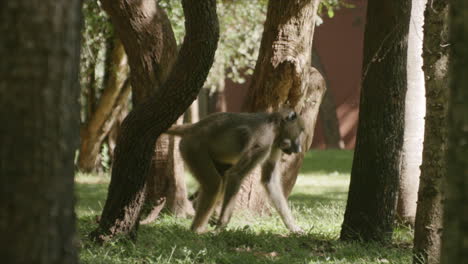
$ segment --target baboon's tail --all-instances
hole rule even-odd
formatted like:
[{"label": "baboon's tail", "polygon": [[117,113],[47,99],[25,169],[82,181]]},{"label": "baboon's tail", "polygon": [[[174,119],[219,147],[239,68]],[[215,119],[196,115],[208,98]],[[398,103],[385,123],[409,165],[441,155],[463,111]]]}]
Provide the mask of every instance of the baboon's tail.
[{"label": "baboon's tail", "polygon": [[183,124],[181,125],[174,125],[168,129],[168,130],[164,132],[166,134],[178,136],[182,136],[186,134],[193,126],[192,124]]}]

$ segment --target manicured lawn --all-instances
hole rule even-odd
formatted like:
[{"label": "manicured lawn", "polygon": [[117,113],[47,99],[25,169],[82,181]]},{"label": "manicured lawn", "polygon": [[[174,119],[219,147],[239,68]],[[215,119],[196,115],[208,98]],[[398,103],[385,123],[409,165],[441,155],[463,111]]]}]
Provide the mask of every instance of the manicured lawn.
[{"label": "manicured lawn", "polygon": [[[383,246],[376,244],[345,243],[338,241],[347,195],[352,157],[352,151],[313,151],[308,153],[300,176],[289,200],[298,223],[307,232],[303,235],[290,235],[275,212],[270,216],[254,217],[237,212],[227,230],[217,234],[210,233],[202,235],[196,235],[189,231],[190,219],[175,218],[168,215],[161,216],[155,223],[139,227],[138,240],[134,242],[123,239],[100,246],[94,244],[87,239],[87,234],[96,227],[96,216],[100,214],[105,201],[109,175],[86,175],[78,174],[76,180],[78,231],[81,243],[80,259],[81,263],[99,264],[126,263],[268,263],[411,263],[411,230],[403,227],[396,229],[392,246]],[[194,183],[189,184],[193,189]]]}]

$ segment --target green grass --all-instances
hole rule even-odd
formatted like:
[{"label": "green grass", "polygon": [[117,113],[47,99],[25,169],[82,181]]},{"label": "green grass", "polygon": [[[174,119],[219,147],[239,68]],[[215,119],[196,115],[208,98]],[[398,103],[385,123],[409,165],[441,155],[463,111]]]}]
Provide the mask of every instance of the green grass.
[{"label": "green grass", "polygon": [[235,214],[227,230],[217,234],[211,233],[197,235],[189,231],[190,220],[163,215],[153,224],[139,227],[137,242],[133,242],[123,238],[98,247],[87,239],[87,234],[96,227],[96,216],[100,214],[105,200],[109,178],[105,175],[77,175],[77,189],[78,202],[76,211],[78,216],[78,231],[81,242],[80,262],[96,264],[101,263],[109,264],[116,263],[277,263],[360,263],[364,264],[383,263],[411,263],[411,230],[404,228],[397,228],[392,245],[388,246],[372,244],[347,243],[338,241],[346,201],[352,157],[352,151],[329,151],[313,151],[308,153],[300,176],[289,200],[298,224],[307,232],[302,235],[289,234],[276,213],[269,216],[250,216],[240,213]]}]

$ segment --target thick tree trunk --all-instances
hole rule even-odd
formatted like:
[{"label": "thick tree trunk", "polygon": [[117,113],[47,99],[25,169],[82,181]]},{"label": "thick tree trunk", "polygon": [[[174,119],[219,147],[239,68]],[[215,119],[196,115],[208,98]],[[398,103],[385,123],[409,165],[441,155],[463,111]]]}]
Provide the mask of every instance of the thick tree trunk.
[{"label": "thick tree trunk", "polygon": [[424,129],[425,103],[425,97],[424,74],[422,70],[423,61],[422,56],[423,35],[424,11],[427,0],[412,0],[412,4],[410,24],[408,39],[407,60],[407,90],[405,100],[405,125],[399,190],[397,206],[397,216],[399,221],[413,226],[415,221],[417,196],[419,183],[420,167],[422,160]]},{"label": "thick tree trunk", "polygon": [[[178,149],[180,138],[163,134],[157,140],[155,154],[153,158],[153,162],[152,169],[147,180],[147,202],[150,207],[149,213],[141,223],[144,224],[150,223],[158,217],[161,210],[165,207],[174,215],[180,217],[185,217],[194,215],[194,210],[190,201],[188,200],[185,179],[184,165]],[[175,124],[182,124],[182,118],[179,118]]]},{"label": "thick tree trunk", "polygon": [[[117,234],[124,234],[135,235],[138,219],[145,196],[146,180],[150,171],[152,158],[156,141],[160,134],[176,121],[195,99],[205,80],[213,61],[219,34],[215,0],[182,0],[186,23],[186,35],[175,64],[167,80],[155,95],[145,100],[134,108],[123,122],[117,143],[108,195],[99,226],[91,235],[99,241],[107,240]],[[116,1],[103,1],[123,42],[130,60],[132,56],[128,50],[135,48],[135,43],[143,44],[134,40],[139,38],[139,31],[143,25],[149,27],[157,25],[153,16],[158,13],[159,8],[150,0],[136,2],[124,0]],[[138,58],[146,58],[150,63],[155,59],[150,50],[158,47],[159,42],[150,42],[143,45],[148,48],[137,51],[147,55]],[[142,88],[153,84],[150,82],[141,82]],[[150,12],[151,17],[145,16],[146,12]]]},{"label": "thick tree trunk", "polygon": [[[134,106],[141,104],[157,91],[165,80],[177,55],[177,46],[170,22],[164,11],[157,6],[157,1],[145,3],[145,7],[139,10],[135,7],[131,7],[127,10],[107,10],[122,17],[126,12],[141,13],[144,17],[136,16],[129,19],[135,23],[141,23],[138,27],[134,27],[135,32],[124,36],[123,41],[126,49],[131,52],[129,56],[129,61],[132,72],[131,76],[133,101]],[[153,201],[168,198],[171,202],[173,198],[181,199],[170,203],[166,203],[171,211],[180,216],[193,213],[190,204],[187,198],[183,166],[181,162],[175,162],[178,158],[178,140],[170,140],[168,136],[163,136],[157,140],[151,172],[147,179],[150,183],[147,191],[149,204],[154,205],[152,212],[159,211],[161,206]],[[146,41],[135,43],[133,34]],[[146,223],[155,218],[146,218]],[[126,23],[125,30],[129,30]],[[149,20],[153,23],[145,23]],[[157,213],[149,216],[157,216]]]},{"label": "thick tree trunk", "polygon": [[[267,16],[258,58],[252,81],[245,104],[246,110],[254,112],[275,110],[284,105],[289,105],[305,117],[309,124],[306,130],[306,138],[303,143],[303,149],[307,150],[312,142],[313,133],[320,103],[325,89],[325,83],[319,72],[311,66],[311,57],[312,43],[315,21],[315,17],[319,1],[299,0],[285,0],[281,1],[269,1]],[[247,177],[238,196],[238,206],[260,212],[264,211],[267,200],[260,182],[258,170]],[[287,197],[295,183],[299,169],[302,164],[304,153],[282,157],[281,171],[283,176],[283,191]]]},{"label": "thick tree trunk", "polygon": [[448,0],[428,1],[425,12],[423,55],[426,92],[426,110],[424,143],[418,199],[415,226],[414,249],[414,264],[432,264],[440,263],[440,255],[442,224],[442,215],[443,187],[445,183],[446,173],[447,120],[448,82],[448,67],[449,49],[447,44],[448,38]]},{"label": "thick tree trunk", "polygon": [[72,0],[60,1],[29,1],[19,0],[0,2],[0,113],[0,212],[0,254],[2,263],[35,263],[42,264],[77,263],[74,204],[74,159],[75,151],[78,146],[79,114],[79,57],[81,16],[81,1]]},{"label": "thick tree trunk", "polygon": [[468,2],[464,0],[454,0],[450,2],[450,44],[451,50],[449,67],[450,91],[448,117],[447,188],[444,213],[444,229],[442,247],[441,264],[447,264],[457,263],[464,264],[468,263],[468,151],[468,77],[467,73],[468,65],[468,19]]},{"label": "thick tree trunk", "polygon": [[351,179],[346,209],[340,237],[343,240],[373,240],[383,242],[389,241],[392,237],[399,182],[401,153],[403,143],[406,78],[407,39],[409,27],[411,0],[396,0],[394,1],[369,1],[367,12],[367,24],[365,33],[363,71],[358,129],[356,146],[351,175]]},{"label": "thick tree trunk", "polygon": [[81,141],[80,150],[78,160],[78,168],[85,172],[93,172],[98,166],[100,150],[103,142],[113,126],[122,107],[127,105],[127,101],[131,90],[129,82],[125,82],[128,75],[128,71],[127,58],[122,43],[115,37],[110,57],[111,57],[107,66],[108,75],[105,87],[95,110],[81,129],[80,133]]}]

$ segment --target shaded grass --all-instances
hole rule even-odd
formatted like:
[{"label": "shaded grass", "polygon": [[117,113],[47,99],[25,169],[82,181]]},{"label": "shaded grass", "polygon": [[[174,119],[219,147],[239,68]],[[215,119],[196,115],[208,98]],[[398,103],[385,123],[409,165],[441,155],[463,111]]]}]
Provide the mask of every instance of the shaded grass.
[{"label": "shaded grass", "polygon": [[189,231],[190,219],[175,218],[169,215],[163,215],[155,223],[140,227],[137,241],[133,242],[122,238],[99,247],[89,241],[85,236],[96,227],[96,215],[100,214],[106,197],[108,176],[77,175],[77,189],[78,203],[76,208],[78,217],[78,231],[82,246],[80,256],[81,263],[234,263],[386,263],[411,263],[411,230],[400,228],[396,230],[394,242],[390,247],[374,244],[347,243],[338,241],[339,234],[344,212],[352,157],[352,153],[348,151],[312,151],[306,156],[305,163],[292,194],[289,199],[294,215],[298,223],[307,233],[301,235],[289,234],[278,215],[274,213],[270,216],[253,216],[237,211],[227,230],[217,234],[211,233],[197,235]]},{"label": "shaded grass", "polygon": [[321,150],[319,151],[309,151],[305,157],[301,172],[305,174],[329,174],[333,173],[344,174],[350,175],[353,156],[353,150]]}]

